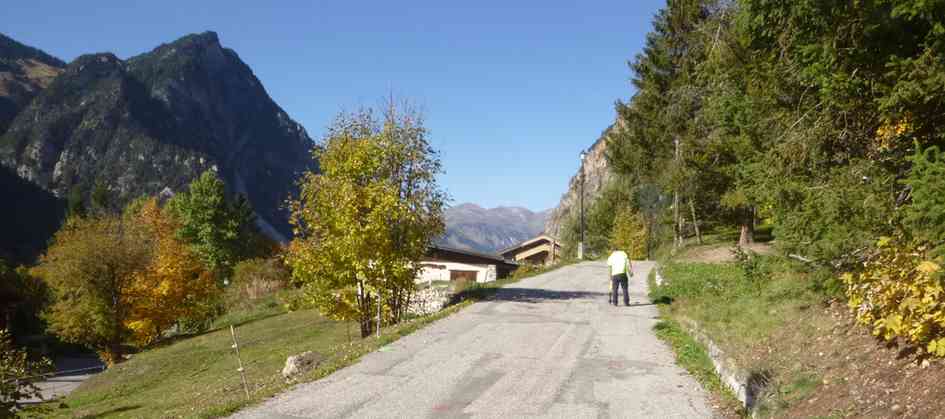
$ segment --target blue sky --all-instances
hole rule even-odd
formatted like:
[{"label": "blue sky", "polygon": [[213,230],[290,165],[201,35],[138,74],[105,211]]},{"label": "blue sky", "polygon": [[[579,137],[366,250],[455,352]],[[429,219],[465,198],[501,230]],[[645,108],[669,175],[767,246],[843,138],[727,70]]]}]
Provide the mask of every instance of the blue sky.
[{"label": "blue sky", "polygon": [[282,2],[256,1],[57,1],[33,0],[5,3],[0,32],[68,61],[84,53],[110,51],[125,59],[190,33],[214,30],[225,46],[234,49],[253,70],[274,99],[316,139],[321,138],[329,121],[340,111],[379,105],[389,93],[413,102],[424,111],[435,147],[441,151],[446,173],[439,178],[456,203],[473,202],[487,207],[516,205],[538,210],[554,207],[578,166],[580,149],[589,146],[614,119],[614,102],[632,95],[627,61],[640,51],[652,17],[665,1],[384,1]]}]

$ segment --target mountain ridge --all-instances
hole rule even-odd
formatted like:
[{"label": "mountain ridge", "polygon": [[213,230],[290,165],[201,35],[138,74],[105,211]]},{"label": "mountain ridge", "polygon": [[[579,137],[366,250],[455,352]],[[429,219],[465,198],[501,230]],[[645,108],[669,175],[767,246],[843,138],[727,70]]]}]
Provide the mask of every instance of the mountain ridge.
[{"label": "mountain ridge", "polygon": [[449,207],[444,213],[446,225],[446,233],[437,243],[441,245],[485,253],[494,254],[501,250],[519,243],[542,233],[549,210],[535,212],[523,207],[507,206],[500,206],[493,208],[484,208],[474,203],[463,203]]}]

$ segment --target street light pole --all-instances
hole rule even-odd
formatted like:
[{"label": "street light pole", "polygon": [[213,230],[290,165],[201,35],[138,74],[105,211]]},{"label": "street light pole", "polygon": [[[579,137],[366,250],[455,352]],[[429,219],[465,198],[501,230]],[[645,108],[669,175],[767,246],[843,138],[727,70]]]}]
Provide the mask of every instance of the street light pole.
[{"label": "street light pole", "polygon": [[581,163],[580,170],[580,240],[578,246],[578,259],[583,261],[584,257],[585,226],[584,205],[584,192],[585,174],[584,165],[587,152],[583,149],[580,154]]}]

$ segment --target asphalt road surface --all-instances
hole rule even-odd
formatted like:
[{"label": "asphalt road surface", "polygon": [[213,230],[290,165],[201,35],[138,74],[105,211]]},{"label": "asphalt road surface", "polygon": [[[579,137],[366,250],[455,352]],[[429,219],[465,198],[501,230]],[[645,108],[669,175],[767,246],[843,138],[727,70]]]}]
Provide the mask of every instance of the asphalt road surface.
[{"label": "asphalt road surface", "polygon": [[361,418],[468,417],[496,418],[519,417],[563,418],[698,418],[714,416],[698,383],[675,363],[670,349],[652,333],[658,310],[646,300],[646,276],[654,264],[647,262],[635,263],[631,287],[631,307],[608,305],[607,265],[596,261],[566,267],[522,281],[501,290],[494,301],[480,302],[362,358],[360,362],[313,383],[302,384],[255,407],[237,413],[236,418]]}]

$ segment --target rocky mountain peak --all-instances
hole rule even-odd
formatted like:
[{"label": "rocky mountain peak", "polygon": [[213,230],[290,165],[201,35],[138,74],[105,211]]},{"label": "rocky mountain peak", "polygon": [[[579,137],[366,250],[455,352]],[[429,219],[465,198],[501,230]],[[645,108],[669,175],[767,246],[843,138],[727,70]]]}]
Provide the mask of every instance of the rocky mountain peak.
[{"label": "rocky mountain peak", "polygon": [[277,240],[289,237],[289,228],[282,204],[293,191],[298,173],[317,167],[310,152],[312,142],[305,130],[274,102],[254,74],[235,52],[223,47],[216,33],[206,32],[181,38],[124,61],[109,53],[82,55],[67,66],[64,72],[15,117],[6,133],[0,136],[0,163],[29,181],[59,197],[76,188],[87,197],[95,183],[104,183],[119,205],[143,194],[154,195],[166,189],[180,191],[203,171],[215,167],[226,182],[229,192],[245,194],[259,216],[260,227]]}]

